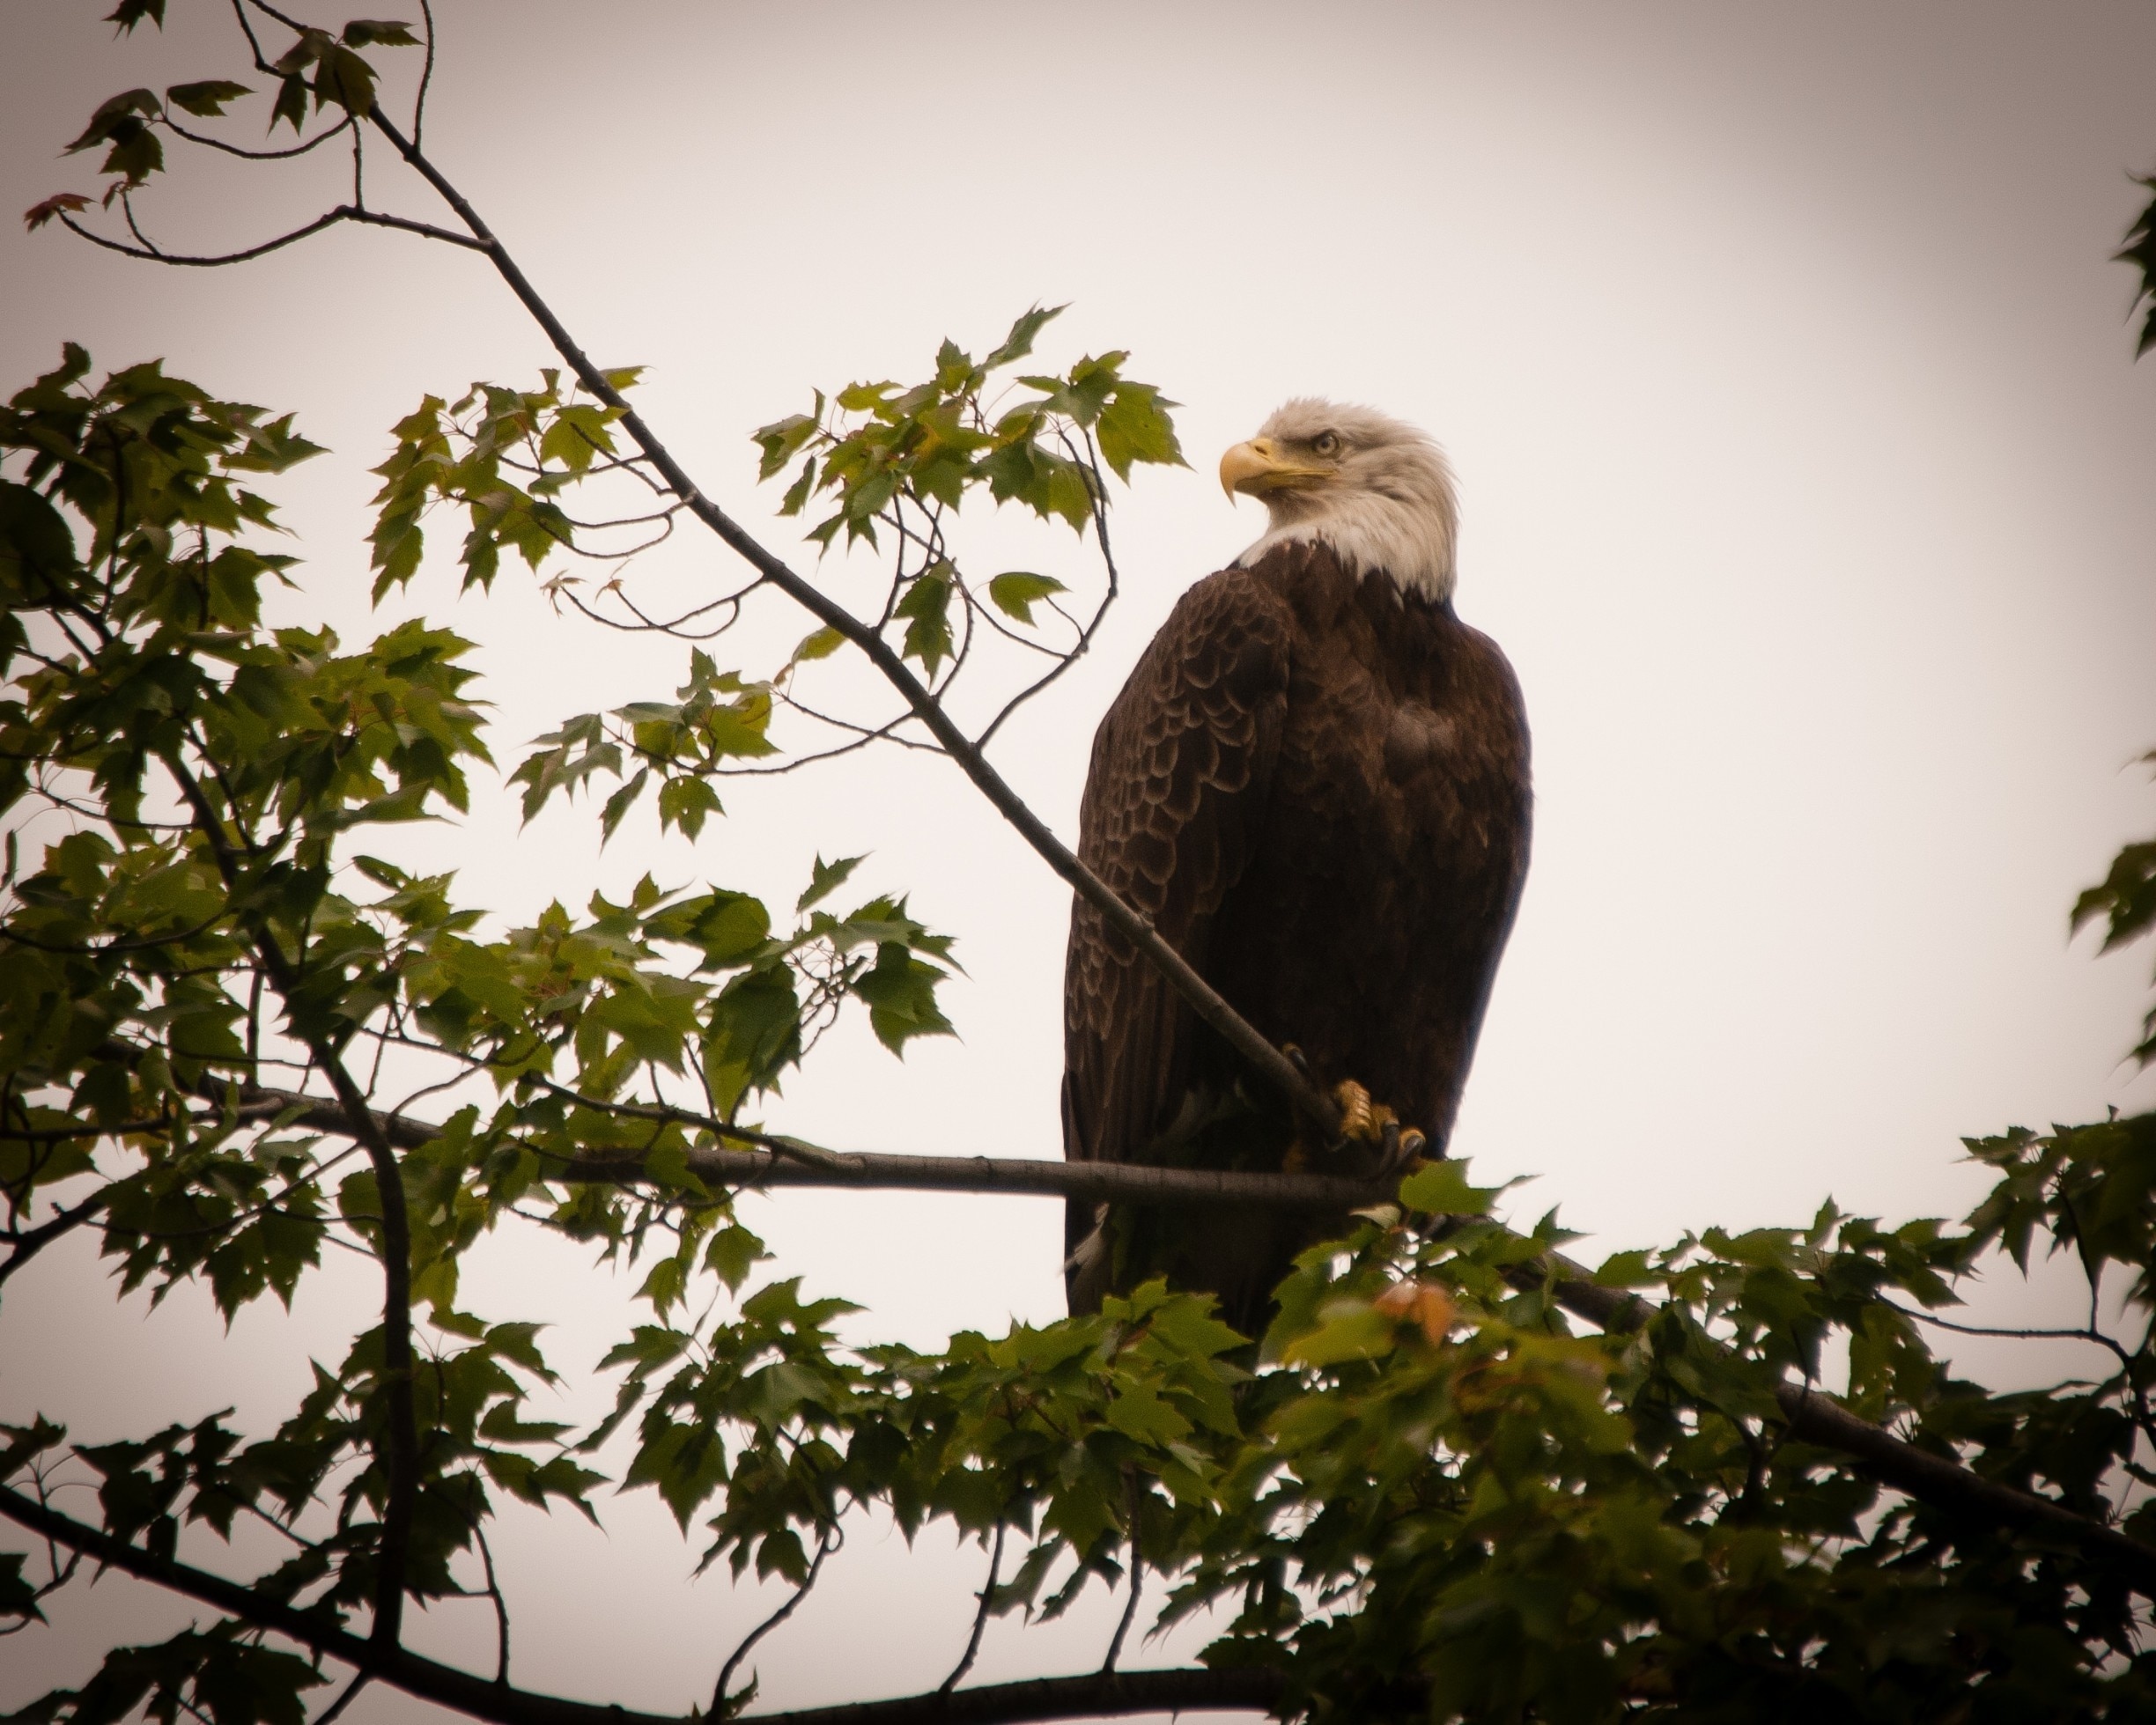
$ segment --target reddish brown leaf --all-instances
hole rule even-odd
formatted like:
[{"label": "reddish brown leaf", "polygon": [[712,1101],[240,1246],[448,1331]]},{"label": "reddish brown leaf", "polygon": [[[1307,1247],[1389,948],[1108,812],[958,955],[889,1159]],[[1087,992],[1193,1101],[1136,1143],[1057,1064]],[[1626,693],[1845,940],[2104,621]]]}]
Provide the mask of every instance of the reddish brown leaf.
[{"label": "reddish brown leaf", "polygon": [[90,201],[85,195],[70,192],[59,194],[36,203],[25,212],[24,219],[26,228],[34,231],[64,212],[78,211],[87,208]]}]

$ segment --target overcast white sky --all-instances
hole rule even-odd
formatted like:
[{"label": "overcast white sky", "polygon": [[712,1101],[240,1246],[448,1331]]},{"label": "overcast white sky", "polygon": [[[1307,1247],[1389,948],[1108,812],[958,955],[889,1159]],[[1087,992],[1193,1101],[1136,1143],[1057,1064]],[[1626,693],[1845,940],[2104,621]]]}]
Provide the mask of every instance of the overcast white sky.
[{"label": "overcast white sky", "polygon": [[[1827,1194],[1866,1214],[1960,1213],[1980,1190],[1958,1137],[2147,1102],[2120,1063],[2146,992],[2145,956],[2098,962],[2064,939],[2071,900],[2156,808],[2134,756],[2156,741],[2152,371],[2130,366],[2130,273],[2107,261],[2140,201],[2127,172],[2156,160],[2156,16],[2139,5],[1095,5],[1089,7],[444,4],[430,144],[602,364],[647,363],[646,412],[713,495],[789,552],[745,433],[851,377],[917,374],[944,335],[981,348],[1031,302],[1072,302],[1045,356],[1119,346],[1177,401],[1192,471],[1145,474],[1116,519],[1128,596],[1092,660],[999,743],[1001,765],[1068,835],[1094,720],[1174,597],[1257,533],[1208,476],[1217,453],[1294,393],[1362,399],[1427,426],[1451,453],[1465,502],[1460,612],[1506,647],[1524,682],[1537,743],[1537,856],[1455,1142],[1481,1176],[1529,1175],[1522,1215],[1559,1204],[1592,1255],[1706,1226],[1805,1220]],[[422,610],[477,638],[504,756],[565,715],[668,689],[681,661],[554,617],[518,578],[463,601],[441,568],[370,620],[361,536],[388,425],[427,391],[527,376],[552,356],[475,259],[390,234],[341,232],[240,271],[166,272],[0,226],[0,387],[18,387],[73,337],[110,365],[155,354],[210,388],[278,407],[336,452],[284,486],[306,556],[304,611],[358,632]],[[864,874],[960,939],[959,1037],[894,1064],[858,1033],[837,1037],[777,1115],[789,1129],[845,1147],[1053,1154],[1064,892],[946,768],[909,756],[743,790],[695,848],[631,825],[602,856],[583,808],[520,829],[507,797],[409,845],[507,917],[655,874],[794,892],[811,852],[873,851]],[[238,1364],[196,1305],[109,1312],[85,1256],[11,1297],[0,1331],[0,1418],[42,1407],[98,1438],[225,1405],[270,1418],[307,1346],[367,1303],[358,1279],[234,1330]],[[755,1216],[788,1270],[871,1306],[870,1331],[919,1342],[1060,1310],[1052,1205],[884,1197],[786,1197]],[[673,1535],[638,1501],[609,1542],[555,1522],[515,1532],[523,1681],[654,1707],[683,1707],[753,1609],[712,1581],[690,1590]],[[231,69],[223,7],[173,0],[174,30],[113,44],[92,4],[0,5],[0,183],[11,210],[94,177],[56,152],[104,95]],[[860,1537],[854,1567],[763,1656],[767,1702],[801,1704],[934,1683],[957,1648],[973,1556],[906,1583],[895,1542]],[[142,206],[174,247],[244,244],[321,195],[319,180],[241,180],[213,165]],[[553,1314],[569,1360],[594,1358],[620,1303],[581,1260],[512,1241],[491,1251],[498,1310]],[[1106,1633],[1099,1612],[1040,1646],[992,1636],[982,1676],[1084,1667]],[[0,1699],[68,1672],[92,1630],[79,1618],[0,1683]],[[700,546],[661,571],[690,593],[729,572]],[[999,536],[1052,571],[1069,544]],[[743,660],[801,632],[773,617]],[[422,1711],[376,1695],[355,1719]]]}]

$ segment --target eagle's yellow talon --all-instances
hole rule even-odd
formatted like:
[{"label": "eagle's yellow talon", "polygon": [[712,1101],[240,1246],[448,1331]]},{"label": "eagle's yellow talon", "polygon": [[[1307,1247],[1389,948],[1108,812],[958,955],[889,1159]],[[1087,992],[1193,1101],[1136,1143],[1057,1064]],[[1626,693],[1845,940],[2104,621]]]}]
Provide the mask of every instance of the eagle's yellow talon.
[{"label": "eagle's yellow talon", "polygon": [[1341,1114],[1339,1135],[1341,1141],[1382,1142],[1387,1125],[1397,1125],[1397,1117],[1391,1109],[1373,1102],[1366,1087],[1349,1079],[1334,1087],[1332,1095]]},{"label": "eagle's yellow talon", "polygon": [[1333,1098],[1341,1112],[1338,1135],[1343,1139],[1366,1139],[1371,1135],[1372,1117],[1371,1100],[1368,1092],[1361,1084],[1350,1080],[1340,1083],[1333,1091]]}]

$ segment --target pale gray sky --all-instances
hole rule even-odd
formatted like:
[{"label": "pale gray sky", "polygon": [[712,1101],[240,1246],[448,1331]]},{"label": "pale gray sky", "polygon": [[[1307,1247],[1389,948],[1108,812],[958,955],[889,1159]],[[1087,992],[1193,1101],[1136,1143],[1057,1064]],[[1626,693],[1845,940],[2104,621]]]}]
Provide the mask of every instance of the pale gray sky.
[{"label": "pale gray sky", "polygon": [[[1257,534],[1209,477],[1216,453],[1292,393],[1362,399],[1427,426],[1451,453],[1465,503],[1460,612],[1504,645],[1524,682],[1537,744],[1537,858],[1455,1141],[1481,1176],[1529,1175],[1522,1215],[1559,1204],[1593,1253],[1707,1226],[1804,1220],[1827,1194],[1866,1214],[1959,1213],[1979,1190],[1957,1138],[2149,1101],[2119,1063],[2145,993],[2146,963],[2065,944],[2070,901],[2156,807],[2131,757],[2156,741],[2156,504],[2147,483],[2156,372],[2130,366],[2129,272],[2106,261],[2141,200],[2127,173],[2156,160],[2156,17],[2141,5],[1094,5],[1087,9],[445,3],[431,143],[602,364],[648,363],[647,413],[716,497],[789,551],[745,434],[827,384],[922,371],[941,336],[984,346],[1031,302],[1073,302],[1042,344],[1052,360],[1112,344],[1179,402],[1191,473],[1147,473],[1117,518],[1127,598],[1093,660],[1000,741],[1000,763],[1067,835],[1094,719],[1177,593]],[[946,769],[909,756],[743,790],[695,848],[631,825],[602,856],[582,807],[520,831],[506,796],[409,844],[507,916],[654,874],[794,892],[811,851],[874,851],[868,872],[960,940],[959,1038],[894,1064],[859,1034],[839,1036],[778,1111],[786,1127],[845,1147],[1053,1154],[1063,891]],[[287,485],[312,610],[364,630],[367,468],[422,393],[524,378],[552,356],[476,260],[395,235],[342,232],[236,272],[165,272],[0,225],[0,383],[14,388],[75,337],[108,365],[156,354],[211,388],[275,405],[336,451]],[[225,1405],[267,1419],[294,1383],[295,1354],[367,1303],[364,1282],[335,1278],[294,1324],[250,1315],[234,1361],[198,1307],[107,1311],[87,1257],[63,1261],[0,1317],[0,1407],[47,1409],[96,1438]],[[786,1268],[871,1306],[870,1331],[917,1341],[1060,1310],[1054,1207],[1016,1201],[796,1196],[755,1207]],[[753,1606],[682,1581],[681,1546],[648,1502],[629,1500],[613,1538],[530,1520],[509,1536],[525,1611],[521,1678],[652,1707],[686,1705]],[[110,45],[96,6],[0,4],[0,183],[13,210],[94,176],[55,154],[101,97],[229,68],[223,7],[174,0],[173,32]],[[860,1537],[840,1579],[762,1657],[768,1703],[806,1703],[934,1683],[957,1649],[973,1555],[904,1583],[895,1542]],[[514,574],[482,601],[432,569],[383,620],[424,609],[478,638],[504,753],[566,714],[671,688],[680,660],[555,618]],[[243,244],[320,195],[319,180],[244,180],[214,164],[142,205],[173,246]],[[594,1358],[621,1302],[578,1258],[512,1240],[490,1250],[504,1288],[491,1307],[556,1316],[566,1358]],[[981,1676],[1084,1667],[1106,1633],[1099,1611],[1037,1643],[992,1634]],[[1071,548],[1008,523],[986,542],[1052,571]],[[659,569],[683,592],[718,578],[724,555],[698,546]],[[802,629],[777,616],[750,632],[747,665]],[[61,1309],[79,1311],[63,1345],[32,1332]],[[354,1718],[414,1714],[377,1695]]]}]

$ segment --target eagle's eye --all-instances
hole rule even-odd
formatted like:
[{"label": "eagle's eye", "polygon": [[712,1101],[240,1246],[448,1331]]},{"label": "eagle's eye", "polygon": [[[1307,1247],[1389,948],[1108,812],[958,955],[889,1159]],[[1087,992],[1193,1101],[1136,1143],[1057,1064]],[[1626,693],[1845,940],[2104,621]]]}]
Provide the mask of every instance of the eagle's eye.
[{"label": "eagle's eye", "polygon": [[1337,453],[1340,446],[1340,440],[1336,432],[1328,430],[1321,432],[1312,439],[1311,447],[1318,455],[1329,458]]}]

